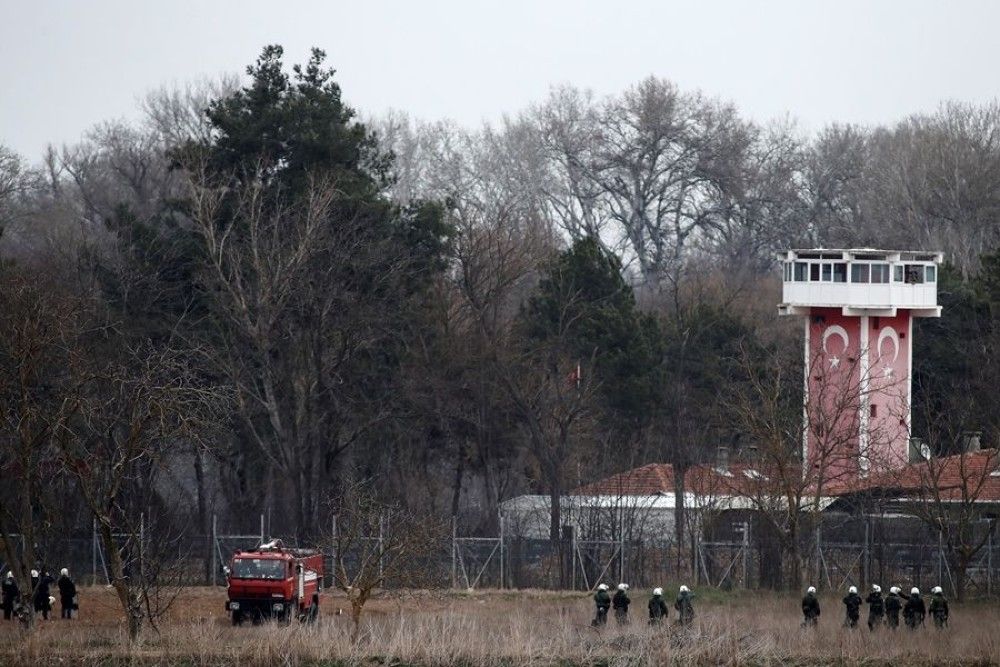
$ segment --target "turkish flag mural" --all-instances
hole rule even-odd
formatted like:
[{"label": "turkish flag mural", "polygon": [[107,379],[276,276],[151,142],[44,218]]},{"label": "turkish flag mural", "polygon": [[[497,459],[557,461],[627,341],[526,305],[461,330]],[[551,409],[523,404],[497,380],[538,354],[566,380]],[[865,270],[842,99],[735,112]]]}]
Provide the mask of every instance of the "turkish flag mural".
[{"label": "turkish flag mural", "polygon": [[807,321],[807,337],[806,433],[805,438],[806,458],[816,479],[824,483],[857,477],[871,470],[897,467],[906,463],[909,432],[910,352],[911,320],[908,311],[901,311],[894,317],[859,317],[843,315],[840,308],[814,308]]}]

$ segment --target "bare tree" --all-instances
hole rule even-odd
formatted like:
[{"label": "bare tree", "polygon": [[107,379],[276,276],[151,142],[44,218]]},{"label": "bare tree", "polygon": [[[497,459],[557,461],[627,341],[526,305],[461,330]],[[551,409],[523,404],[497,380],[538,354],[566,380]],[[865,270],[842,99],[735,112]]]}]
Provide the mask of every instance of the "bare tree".
[{"label": "bare tree", "polygon": [[69,361],[71,387],[61,408],[64,414],[56,440],[64,467],[76,478],[84,503],[94,516],[98,535],[107,559],[108,576],[127,619],[129,636],[136,639],[145,623],[155,628],[156,619],[165,612],[173,596],[164,592],[164,586],[170,583],[169,568],[153,545],[162,545],[168,532],[167,525],[156,525],[161,534],[155,541],[149,539],[151,498],[150,471],[164,465],[178,439],[197,438],[210,425],[223,394],[214,387],[204,385],[199,375],[192,370],[189,355],[171,347],[132,346],[112,330],[90,332],[89,338],[99,341],[95,346],[88,341],[75,349]]},{"label": "bare tree", "polygon": [[337,508],[332,539],[334,553],[333,580],[335,586],[346,593],[351,605],[352,641],[358,640],[361,619],[365,605],[377,591],[388,583],[398,587],[425,587],[436,583],[433,565],[437,554],[443,552],[447,533],[444,523],[432,518],[404,510],[399,506],[379,501],[367,484],[354,484],[335,501]]},{"label": "bare tree", "polygon": [[51,524],[53,508],[48,497],[53,475],[58,471],[58,450],[55,443],[63,415],[61,408],[66,369],[69,359],[68,347],[76,333],[74,326],[79,317],[79,304],[41,274],[28,275],[9,267],[0,267],[0,307],[6,315],[0,319],[0,456],[4,463],[5,490],[0,496],[0,541],[5,559],[18,584],[22,597],[22,619],[30,625],[33,618],[33,591],[29,570],[39,567],[39,544],[45,542],[47,527]]}]

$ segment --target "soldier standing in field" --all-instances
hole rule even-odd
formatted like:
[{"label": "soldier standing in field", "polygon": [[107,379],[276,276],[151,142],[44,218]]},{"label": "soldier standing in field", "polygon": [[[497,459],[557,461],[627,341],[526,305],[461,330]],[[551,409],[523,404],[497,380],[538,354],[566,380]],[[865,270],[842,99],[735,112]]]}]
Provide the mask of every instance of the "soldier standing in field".
[{"label": "soldier standing in field", "polygon": [[845,627],[856,628],[860,617],[860,609],[862,602],[855,586],[850,586],[847,596],[842,599],[846,609]]},{"label": "soldier standing in field", "polygon": [[608,586],[602,583],[598,587],[594,597],[596,608],[596,616],[592,623],[594,627],[605,625],[607,621],[607,615],[608,611],[611,606],[611,599],[608,593]]},{"label": "soldier standing in field", "polygon": [[820,606],[816,595],[816,591],[815,587],[810,586],[807,590],[805,595],[802,600],[801,606],[804,619],[802,623],[802,627],[814,627],[818,624],[818,620],[821,613]]},{"label": "soldier standing in field", "polygon": [[668,616],[668,608],[662,596],[663,592],[662,588],[655,588],[652,592],[652,596],[648,602],[649,622],[650,625],[656,625],[662,623]]},{"label": "soldier standing in field", "polygon": [[900,588],[893,586],[885,600],[885,607],[887,626],[893,630],[897,629],[899,625],[899,616],[903,606],[903,601],[900,595]]},{"label": "soldier standing in field", "polygon": [[4,620],[10,620],[12,615],[20,594],[19,588],[12,572],[8,571],[6,579],[2,582],[2,600],[3,616]]},{"label": "soldier standing in field", "polygon": [[923,624],[926,614],[926,607],[924,602],[917,587],[913,587],[909,595],[901,594],[906,600],[903,611],[904,621],[909,629],[914,630]]},{"label": "soldier standing in field", "polygon": [[61,619],[72,619],[72,613],[76,605],[75,599],[77,594],[76,587],[70,576],[67,568],[62,568],[57,584],[60,593],[61,615]]},{"label": "soldier standing in field", "polygon": [[677,611],[679,616],[678,621],[679,625],[688,625],[693,621],[694,615],[692,600],[694,596],[686,585],[681,585],[674,606]]},{"label": "soldier standing in field", "polygon": [[882,624],[885,611],[884,599],[883,599],[880,586],[876,584],[872,584],[872,590],[866,598],[869,607],[868,626],[871,631]]},{"label": "soldier standing in field", "polygon": [[627,592],[629,587],[627,583],[620,583],[612,600],[612,606],[614,610],[616,622],[620,625],[624,625],[628,623],[628,613],[630,602],[631,602]]},{"label": "soldier standing in field", "polygon": [[944,598],[942,589],[939,585],[932,589],[932,598],[928,609],[933,619],[935,627],[940,630],[947,626],[948,622],[949,612],[948,601]]}]

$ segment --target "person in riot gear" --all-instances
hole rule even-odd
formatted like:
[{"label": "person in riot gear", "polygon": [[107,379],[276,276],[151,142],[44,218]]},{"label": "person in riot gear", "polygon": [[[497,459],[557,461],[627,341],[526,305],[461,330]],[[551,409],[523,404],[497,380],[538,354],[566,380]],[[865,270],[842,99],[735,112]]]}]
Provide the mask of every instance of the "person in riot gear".
[{"label": "person in riot gear", "polygon": [[909,629],[914,630],[923,624],[926,614],[926,606],[917,587],[913,587],[909,595],[901,594],[906,600],[903,611],[904,621]]},{"label": "person in riot gear", "polygon": [[872,584],[872,590],[867,597],[866,601],[869,606],[868,626],[871,632],[882,624],[885,612],[885,602],[882,596],[881,587],[876,584]]},{"label": "person in riot gear", "polygon": [[615,618],[619,625],[623,625],[628,623],[628,614],[629,606],[631,601],[627,592],[629,588],[628,584],[624,583],[620,583],[615,594],[612,599],[612,606],[614,610]]},{"label": "person in riot gear", "polygon": [[20,593],[18,585],[12,571],[8,571],[5,579],[2,584],[2,602],[3,616],[4,620],[10,620],[12,616],[16,604],[17,604]]},{"label": "person in riot gear", "polygon": [[668,618],[668,614],[669,610],[667,605],[663,599],[663,592],[662,588],[655,588],[652,592],[652,596],[648,602],[649,622],[650,625],[656,625],[661,623]]},{"label": "person in riot gear", "polygon": [[49,613],[52,609],[52,603],[50,597],[50,587],[54,580],[47,572],[41,572],[33,571],[33,580],[38,582],[34,587],[33,596],[33,601],[35,612],[40,612],[46,621],[49,617]]},{"label": "person in riot gear", "polygon": [[803,615],[802,627],[814,627],[817,625],[821,612],[819,603],[816,594],[816,588],[811,586],[807,590],[805,595],[802,600],[801,606]]},{"label": "person in riot gear", "polygon": [[602,583],[597,588],[594,597],[596,608],[596,616],[592,623],[594,627],[605,625],[607,621],[607,615],[608,611],[611,606],[611,598],[608,592],[608,586]]},{"label": "person in riot gear", "polygon": [[903,606],[903,599],[900,595],[900,590],[897,586],[892,586],[889,593],[885,599],[885,611],[887,626],[894,630],[898,628],[899,624],[899,616]]},{"label": "person in riot gear", "polygon": [[860,609],[862,600],[855,586],[850,586],[847,595],[842,599],[846,609],[845,627],[856,628],[860,617]]},{"label": "person in riot gear", "polygon": [[693,621],[694,615],[692,600],[694,596],[686,585],[681,585],[674,606],[678,613],[678,623],[681,625],[688,625]]},{"label": "person in riot gear", "polygon": [[72,619],[72,613],[76,606],[76,601],[75,599],[77,594],[76,587],[70,576],[67,568],[62,568],[57,584],[60,593],[61,615],[61,619]]},{"label": "person in riot gear", "polygon": [[937,629],[942,629],[947,626],[948,622],[949,612],[948,601],[944,598],[941,586],[935,586],[932,590],[932,598],[928,610],[932,617],[934,624]]}]

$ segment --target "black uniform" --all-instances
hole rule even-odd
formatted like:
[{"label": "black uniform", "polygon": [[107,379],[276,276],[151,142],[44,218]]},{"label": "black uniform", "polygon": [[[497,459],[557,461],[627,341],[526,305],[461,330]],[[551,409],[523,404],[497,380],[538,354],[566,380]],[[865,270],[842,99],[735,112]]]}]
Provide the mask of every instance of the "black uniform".
[{"label": "black uniform", "polygon": [[38,578],[34,591],[33,599],[35,612],[40,612],[45,620],[48,620],[48,615],[51,610],[50,595],[50,587],[54,580],[47,572],[43,572]]},{"label": "black uniform", "polygon": [[915,629],[923,624],[926,614],[926,607],[924,602],[920,595],[909,595],[901,594],[906,600],[903,610],[903,614],[904,620],[908,628]]},{"label": "black uniform", "polygon": [[611,605],[611,599],[607,592],[603,590],[598,590],[594,596],[596,607],[596,616],[592,623],[593,626],[603,625],[606,624],[607,618],[607,612]]},{"label": "black uniform", "polygon": [[648,603],[649,619],[650,625],[658,624],[667,618],[669,610],[661,595],[653,595]]},{"label": "black uniform", "polygon": [[868,627],[872,631],[882,623],[885,612],[885,601],[882,596],[881,592],[873,592],[867,596],[866,601],[869,606]]},{"label": "black uniform", "polygon": [[2,584],[2,602],[3,616],[4,620],[10,620],[15,606],[17,603],[20,593],[16,580],[12,577],[7,577]]},{"label": "black uniform", "polygon": [[804,618],[803,622],[803,626],[813,626],[817,625],[819,617],[821,613],[820,606],[817,598],[814,593],[807,593],[802,600],[801,606]]},{"label": "black uniform", "polygon": [[949,613],[948,602],[941,593],[936,593],[932,598],[929,607],[929,611],[932,616],[935,625],[938,629],[942,629],[947,625]]},{"label": "black uniform", "polygon": [[842,599],[846,609],[846,613],[845,626],[852,628],[856,627],[860,617],[860,608],[863,601],[857,593],[850,593]]},{"label": "black uniform", "polygon": [[61,611],[61,617],[64,619],[72,619],[72,610],[75,609],[75,598],[77,593],[76,588],[74,583],[68,575],[61,575],[57,582],[60,595]]},{"label": "black uniform", "polygon": [[693,620],[694,616],[693,603],[692,605],[693,594],[689,592],[680,592],[675,601],[674,607],[678,612],[680,625],[689,625]]},{"label": "black uniform", "polygon": [[885,598],[885,608],[887,624],[890,629],[894,629],[898,628],[899,622],[899,615],[903,605],[902,597],[892,592]]},{"label": "black uniform", "polygon": [[616,621],[620,624],[628,624],[628,611],[630,603],[630,599],[626,591],[622,590],[618,590],[612,598],[612,604],[615,614]]}]

